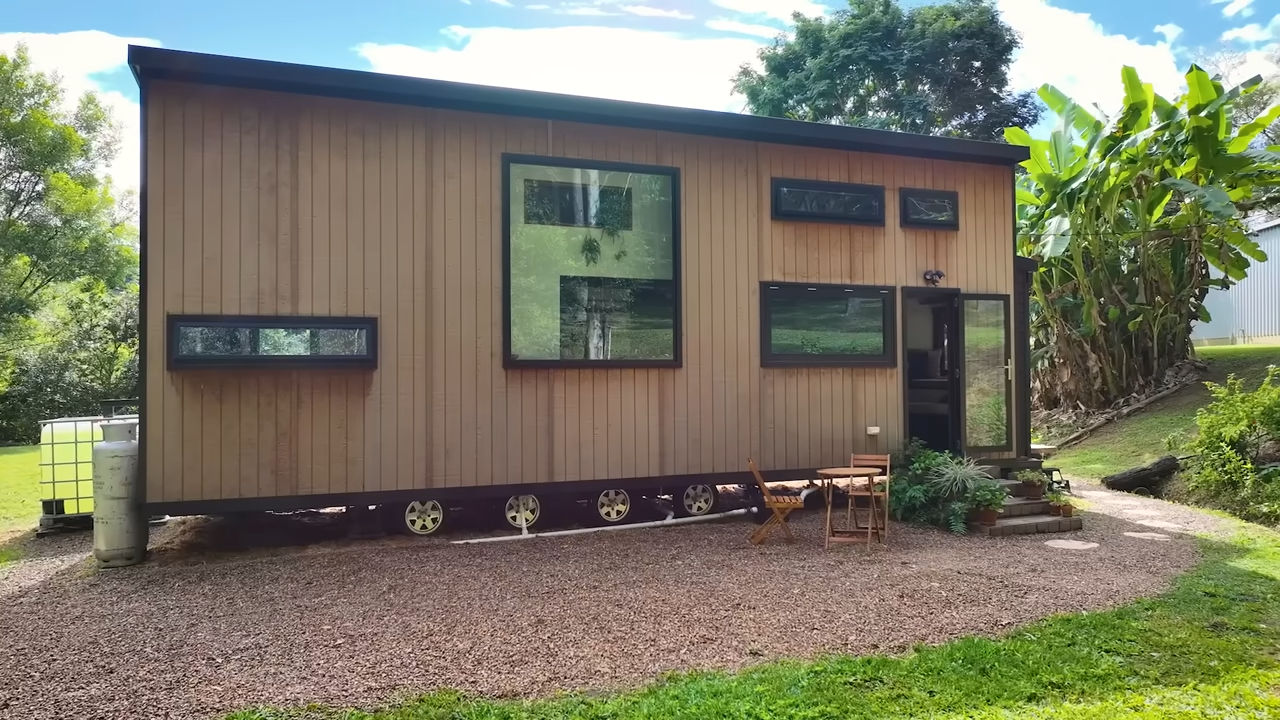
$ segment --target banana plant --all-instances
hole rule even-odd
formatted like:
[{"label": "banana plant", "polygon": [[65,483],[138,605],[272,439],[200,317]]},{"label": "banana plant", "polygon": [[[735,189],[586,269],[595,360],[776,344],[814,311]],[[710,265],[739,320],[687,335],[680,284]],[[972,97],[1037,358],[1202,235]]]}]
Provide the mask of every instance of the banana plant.
[{"label": "banana plant", "polygon": [[1031,288],[1033,389],[1038,407],[1102,409],[1159,385],[1170,366],[1189,356],[1192,322],[1210,319],[1204,302],[1208,293],[1243,279],[1252,263],[1267,259],[1242,222],[1246,213],[1256,208],[1267,190],[1280,184],[1280,147],[1250,149],[1257,136],[1280,117],[1280,104],[1233,130],[1230,121],[1232,105],[1260,84],[1259,76],[1228,90],[1194,64],[1186,74],[1187,92],[1171,101],[1161,96],[1130,67],[1122,68],[1123,104],[1113,115],[1088,110],[1048,84],[1038,94],[1060,120],[1047,139],[1033,138],[1019,127],[1005,130],[1006,140],[1031,150],[1017,185],[1018,252],[1041,261]]}]

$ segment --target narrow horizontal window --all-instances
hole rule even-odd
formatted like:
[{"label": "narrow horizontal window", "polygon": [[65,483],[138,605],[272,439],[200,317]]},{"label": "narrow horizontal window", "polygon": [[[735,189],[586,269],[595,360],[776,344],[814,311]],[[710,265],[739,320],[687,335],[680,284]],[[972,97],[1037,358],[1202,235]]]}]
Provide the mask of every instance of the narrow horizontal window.
[{"label": "narrow horizontal window", "polygon": [[761,283],[762,366],[894,366],[896,362],[895,304],[893,288],[874,286],[849,286],[822,284]]},{"label": "narrow horizontal window", "polygon": [[803,220],[857,224],[884,225],[884,187],[855,184],[792,179],[773,178],[772,217],[777,220]]},{"label": "narrow horizontal window", "polygon": [[679,302],[679,189],[676,169],[552,157],[504,156],[504,257],[507,275],[505,294],[505,367],[674,367],[680,365]]},{"label": "narrow horizontal window", "polygon": [[959,230],[959,210],[958,193],[953,191],[926,190],[907,188],[901,188],[899,192],[901,203],[901,225],[908,227],[915,227]]},{"label": "narrow horizontal window", "polygon": [[168,320],[169,369],[218,368],[269,368],[273,367],[360,368],[376,368],[376,318],[363,317],[241,316],[169,315]]}]

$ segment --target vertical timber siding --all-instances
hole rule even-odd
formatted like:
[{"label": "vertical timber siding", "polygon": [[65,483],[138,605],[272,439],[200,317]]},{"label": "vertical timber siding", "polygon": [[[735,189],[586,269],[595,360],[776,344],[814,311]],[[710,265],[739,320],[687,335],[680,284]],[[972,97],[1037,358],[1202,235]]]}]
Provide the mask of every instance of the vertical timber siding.
[{"label": "vertical timber siding", "polygon": [[[897,368],[762,369],[759,360],[759,280],[919,286],[924,270],[943,269],[946,287],[1003,295],[1012,291],[1012,172],[1004,167],[788,147],[683,135],[157,82],[147,92],[147,362],[145,422],[148,502],[166,502],[741,471],[749,454],[766,469],[817,467],[843,462],[851,451],[894,449],[902,440],[902,384]],[[681,369],[503,370],[501,357],[502,301],[500,158],[505,151],[670,166],[680,168],[684,357]],[[379,317],[379,368],[375,371],[166,371],[163,340],[165,313],[371,315]],[[887,226],[879,228],[770,220],[769,193],[771,176],[885,185]],[[899,186],[958,190],[962,204],[960,232],[902,229],[897,219]],[[869,424],[883,428],[878,439],[865,436]]]}]

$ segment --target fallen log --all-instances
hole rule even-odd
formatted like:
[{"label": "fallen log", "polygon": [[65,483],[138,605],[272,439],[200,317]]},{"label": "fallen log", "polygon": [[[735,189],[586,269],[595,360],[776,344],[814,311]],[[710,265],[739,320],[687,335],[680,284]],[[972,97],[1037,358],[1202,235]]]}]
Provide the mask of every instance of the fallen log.
[{"label": "fallen log", "polygon": [[1102,484],[1106,487],[1113,490],[1132,491],[1143,488],[1150,490],[1153,486],[1167,479],[1180,469],[1180,461],[1176,456],[1166,455],[1148,465],[1130,469],[1119,473],[1107,476],[1102,479]]}]

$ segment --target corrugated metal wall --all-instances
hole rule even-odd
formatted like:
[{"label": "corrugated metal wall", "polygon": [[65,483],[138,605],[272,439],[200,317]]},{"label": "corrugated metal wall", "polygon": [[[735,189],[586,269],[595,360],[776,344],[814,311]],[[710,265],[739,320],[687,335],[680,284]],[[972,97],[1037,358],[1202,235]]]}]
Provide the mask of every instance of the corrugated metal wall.
[{"label": "corrugated metal wall", "polygon": [[[1212,319],[1210,323],[1197,323],[1193,329],[1192,340],[1199,345],[1230,344],[1280,344],[1280,221],[1258,230],[1257,241],[1269,259],[1261,263],[1253,263],[1247,278],[1225,291],[1212,290],[1205,302]],[[1214,270],[1214,276],[1221,275]]]}]

